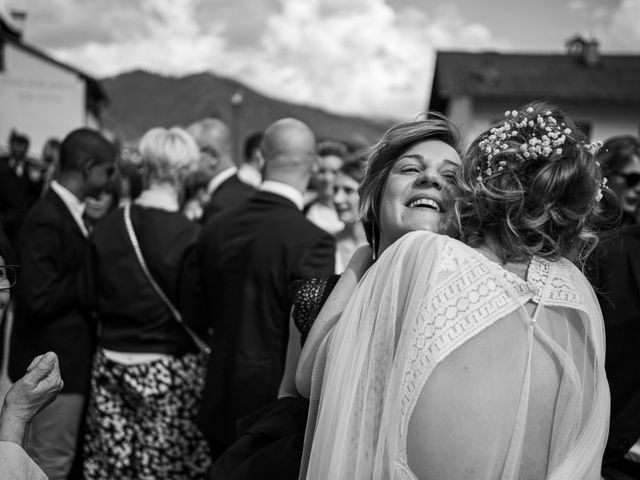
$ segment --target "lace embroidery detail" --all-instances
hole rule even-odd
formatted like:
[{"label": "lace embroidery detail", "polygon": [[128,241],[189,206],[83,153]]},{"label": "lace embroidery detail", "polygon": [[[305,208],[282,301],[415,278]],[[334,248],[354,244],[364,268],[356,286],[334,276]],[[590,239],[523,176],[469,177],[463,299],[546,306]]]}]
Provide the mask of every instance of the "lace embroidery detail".
[{"label": "lace embroidery detail", "polygon": [[528,276],[527,280],[529,284],[534,292],[533,301],[537,303],[540,303],[543,293],[545,285],[549,276],[550,262],[546,260],[535,257],[532,261],[528,272]]},{"label": "lace embroidery detail", "polygon": [[403,369],[401,407],[402,420],[398,430],[398,454],[395,471],[402,478],[414,478],[406,466],[406,436],[409,420],[423,386],[436,365],[455,349],[467,340],[531,299],[539,303],[583,309],[582,301],[573,285],[579,284],[576,267],[567,260],[552,263],[544,259],[533,258],[529,269],[527,281],[491,262],[466,246],[454,241],[448,241],[443,249],[434,293],[424,298],[418,317],[411,326],[408,335],[411,340]]},{"label": "lace embroidery detail", "polygon": [[539,269],[535,261],[536,280],[530,283],[484,258],[481,254],[455,241],[447,241],[443,249],[441,267],[438,272],[435,292],[424,299],[420,309],[419,318],[414,322],[408,335],[412,339],[405,363],[402,384],[401,413],[403,418],[398,433],[400,456],[398,466],[406,463],[406,430],[410,416],[422,388],[433,368],[453,350],[480,331],[525,303],[541,290],[545,277],[544,265]]}]

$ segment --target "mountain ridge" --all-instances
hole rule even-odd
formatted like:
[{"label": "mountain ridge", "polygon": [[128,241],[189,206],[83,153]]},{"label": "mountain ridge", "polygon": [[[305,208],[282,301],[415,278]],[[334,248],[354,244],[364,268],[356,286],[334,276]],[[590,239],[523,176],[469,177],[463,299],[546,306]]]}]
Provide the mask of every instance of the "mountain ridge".
[{"label": "mountain ridge", "polygon": [[[294,117],[308,124],[316,134],[319,140],[331,140],[343,142],[355,148],[371,145],[396,121],[389,119],[370,119],[357,116],[336,114],[321,108],[292,103],[267,96],[235,80],[207,72],[196,73],[183,76],[166,76],[138,69],[101,80],[109,100],[103,115],[104,126],[113,132],[124,143],[133,144],[150,128],[157,127],[185,126],[207,117],[216,117],[226,122],[234,133],[237,152],[241,152],[242,142],[252,133],[262,130],[275,120],[285,117]],[[238,97],[237,92],[241,92],[241,102],[237,103]],[[235,93],[236,103],[232,102]]]}]

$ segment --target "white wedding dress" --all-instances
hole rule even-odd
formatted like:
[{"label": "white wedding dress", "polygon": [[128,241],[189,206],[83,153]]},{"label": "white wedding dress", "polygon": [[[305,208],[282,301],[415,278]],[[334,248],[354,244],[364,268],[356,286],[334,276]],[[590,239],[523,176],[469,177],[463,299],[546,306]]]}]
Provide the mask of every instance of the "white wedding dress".
[{"label": "white wedding dress", "polygon": [[534,258],[524,280],[457,240],[427,232],[412,232],[389,247],[362,278],[341,317],[320,348],[313,372],[311,403],[300,478],[317,480],[406,479],[523,479],[584,480],[599,479],[602,455],[607,436],[609,416],[609,392],[604,370],[604,336],[602,316],[592,288],[581,272],[567,260],[552,262]]}]

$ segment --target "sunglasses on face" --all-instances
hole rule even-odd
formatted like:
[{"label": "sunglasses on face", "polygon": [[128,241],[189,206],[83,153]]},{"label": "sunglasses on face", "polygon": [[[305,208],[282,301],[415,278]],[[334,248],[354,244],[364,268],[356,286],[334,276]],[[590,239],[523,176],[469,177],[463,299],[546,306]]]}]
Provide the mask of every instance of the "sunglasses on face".
[{"label": "sunglasses on face", "polygon": [[636,172],[632,173],[624,174],[622,173],[618,174],[619,177],[625,180],[625,182],[626,186],[630,188],[634,187],[640,183],[640,173]]},{"label": "sunglasses on face", "polygon": [[8,290],[15,285],[17,278],[18,265],[5,265],[0,267],[0,291],[4,291]]}]

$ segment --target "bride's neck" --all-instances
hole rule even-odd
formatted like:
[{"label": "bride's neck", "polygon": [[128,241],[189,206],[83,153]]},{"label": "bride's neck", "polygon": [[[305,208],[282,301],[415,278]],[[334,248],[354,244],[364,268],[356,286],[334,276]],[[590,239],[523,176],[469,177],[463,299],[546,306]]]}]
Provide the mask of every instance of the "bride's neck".
[{"label": "bride's neck", "polygon": [[503,260],[503,248],[501,243],[493,237],[489,236],[485,236],[483,243],[477,247],[477,250],[490,260],[501,265],[504,269],[512,272],[524,279],[525,279],[530,260],[506,261]]}]

